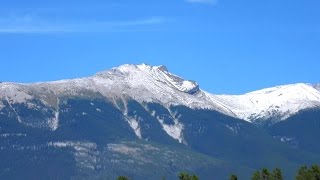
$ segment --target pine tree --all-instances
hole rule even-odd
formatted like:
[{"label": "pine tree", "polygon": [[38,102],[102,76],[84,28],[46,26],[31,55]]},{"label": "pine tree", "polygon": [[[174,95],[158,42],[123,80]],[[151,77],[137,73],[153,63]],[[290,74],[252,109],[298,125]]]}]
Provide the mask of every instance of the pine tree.
[{"label": "pine tree", "polygon": [[130,180],[125,176],[120,176],[116,179],[119,180]]},{"label": "pine tree", "polygon": [[238,180],[237,176],[233,174],[232,174],[230,178],[230,180]]},{"label": "pine tree", "polygon": [[272,173],[270,173],[270,171],[266,168],[265,168],[260,171],[255,171],[251,178],[251,180],[283,180],[283,178],[281,170],[278,168],[274,169]]},{"label": "pine tree", "polygon": [[262,169],[261,176],[261,180],[270,180],[271,178],[270,177],[270,173],[268,169],[267,168],[263,168],[265,169]]},{"label": "pine tree", "polygon": [[189,175],[188,173],[184,172],[180,173],[178,176],[179,180],[199,180],[199,178],[195,175]]},{"label": "pine tree", "polygon": [[296,176],[296,180],[313,180],[311,171],[308,170],[307,166],[303,166],[298,170],[298,174]]},{"label": "pine tree", "polygon": [[312,165],[310,170],[312,173],[314,180],[320,180],[320,169],[318,165]]},{"label": "pine tree", "polygon": [[283,180],[283,178],[281,170],[278,168],[277,168],[273,170],[272,176],[272,180]]},{"label": "pine tree", "polygon": [[261,176],[259,171],[255,171],[253,175],[252,176],[251,180],[261,180]]}]

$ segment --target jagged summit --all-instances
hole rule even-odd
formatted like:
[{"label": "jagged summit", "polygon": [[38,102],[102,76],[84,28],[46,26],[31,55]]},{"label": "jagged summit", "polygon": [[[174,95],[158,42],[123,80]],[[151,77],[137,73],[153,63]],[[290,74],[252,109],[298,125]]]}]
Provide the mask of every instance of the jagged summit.
[{"label": "jagged summit", "polygon": [[158,69],[164,72],[168,72],[168,70],[166,66],[162,65],[158,67]]},{"label": "jagged summit", "polygon": [[162,65],[158,66],[153,66],[145,64],[135,65],[130,64],[126,64],[121,66],[120,66],[107,71],[101,72],[97,74],[97,76],[112,79],[117,77],[120,78],[125,79],[129,79],[132,81],[139,81],[144,78],[147,77],[154,79],[156,81],[161,82],[166,85],[177,90],[190,94],[194,94],[198,92],[199,90],[199,84],[194,81],[188,80],[184,80],[184,79],[169,72],[166,66]]}]

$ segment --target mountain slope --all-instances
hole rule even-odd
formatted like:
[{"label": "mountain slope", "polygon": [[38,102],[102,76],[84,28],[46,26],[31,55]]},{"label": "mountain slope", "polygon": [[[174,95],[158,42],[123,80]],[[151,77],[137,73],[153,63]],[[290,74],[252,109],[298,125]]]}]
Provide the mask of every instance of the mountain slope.
[{"label": "mountain slope", "polygon": [[[184,170],[197,173],[203,179],[226,179],[232,171],[244,179],[248,179],[253,170],[264,167],[282,167],[287,177],[291,177],[298,166],[320,162],[320,155],[315,151],[282,141],[286,137],[295,137],[301,141],[311,137],[306,133],[314,134],[314,139],[320,138],[317,133],[311,133],[318,128],[311,128],[309,122],[317,122],[318,113],[312,113],[296,122],[295,117],[310,109],[319,110],[319,92],[316,87],[306,84],[295,84],[266,89],[241,95],[216,95],[203,91],[196,82],[183,79],[171,73],[163,66],[125,65],[102,72],[90,77],[58,81],[27,84],[0,82],[0,158],[5,160],[0,163],[0,179],[40,178],[45,179],[98,179],[105,178],[113,179],[119,175],[128,175],[136,179],[159,179],[164,175],[171,179],[180,171]],[[258,121],[272,122],[272,126],[255,126]],[[300,125],[308,127],[310,131],[295,133]],[[317,149],[320,144],[316,141],[305,141],[309,143]]]},{"label": "mountain slope", "polygon": [[301,112],[289,118],[285,121],[278,123],[273,126],[267,127],[266,130],[273,136],[277,139],[284,143],[286,143],[293,147],[298,149],[302,149],[309,152],[316,153],[316,154],[320,152],[320,143],[318,143],[318,139],[320,136],[320,109],[309,109]]},{"label": "mountain slope", "polygon": [[[160,104],[141,104],[133,100],[128,101],[125,114],[110,102],[98,98],[88,99],[81,97],[70,97],[63,100],[63,104],[59,104],[59,127],[54,130],[44,127],[36,127],[19,123],[14,116],[7,116],[6,113],[0,116],[0,157],[5,160],[0,163],[1,169],[0,178],[5,179],[20,179],[24,177],[31,179],[38,177],[50,179],[68,179],[72,177],[76,179],[99,179],[107,177],[114,180],[117,175],[128,175],[137,179],[158,179],[164,176],[172,178],[182,170],[196,173],[203,179],[210,179],[214,177],[224,180],[232,171],[244,179],[248,179],[252,171],[263,166],[273,168],[277,166],[283,167],[284,173],[289,176],[301,164],[309,164],[320,161],[312,156],[307,155],[278,141],[250,123],[245,121],[233,118],[212,110],[196,110],[183,106],[173,106],[168,109]],[[129,123],[127,119],[134,119],[139,125],[139,137]],[[15,107],[18,112],[27,111],[26,107]],[[35,112],[28,112],[30,117],[39,117]],[[41,169],[41,173],[35,173]],[[122,106],[120,101],[117,105]]]}]

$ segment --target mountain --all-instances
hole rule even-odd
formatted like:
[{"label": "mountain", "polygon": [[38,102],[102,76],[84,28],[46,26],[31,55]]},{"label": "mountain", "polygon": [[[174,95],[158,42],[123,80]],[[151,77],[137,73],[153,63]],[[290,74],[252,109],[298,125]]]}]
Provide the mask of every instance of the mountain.
[{"label": "mountain", "polygon": [[[134,99],[140,103],[145,102],[151,103],[155,102],[167,107],[174,105],[181,105],[189,107],[193,109],[211,109],[236,118],[243,119],[250,122],[257,120],[273,119],[284,120],[302,110],[316,107],[320,107],[320,94],[318,85],[313,86],[308,84],[296,84],[280,86],[256,91],[242,95],[217,95],[211,94],[200,89],[198,84],[194,81],[185,80],[177,76],[170,73],[165,66],[151,66],[143,64],[141,65],[125,65],[106,71],[98,73],[91,77],[45,83],[26,84],[6,83],[1,83],[0,87],[1,91],[0,98],[4,101],[15,103],[25,103],[32,107],[32,101],[36,99],[49,106],[56,107],[59,103],[59,97],[68,96],[90,96],[93,94],[104,97],[116,105],[116,100]],[[53,130],[59,125],[54,120],[50,126]],[[4,106],[2,102],[0,108]]]},{"label": "mountain", "polygon": [[4,161],[0,163],[0,179],[45,179],[114,179],[119,175],[127,175],[135,179],[159,179],[163,176],[173,179],[179,171],[185,170],[199,174],[202,179],[226,179],[230,173],[236,173],[247,180],[254,169],[264,167],[280,167],[284,169],[287,176],[291,177],[298,166],[303,164],[320,163],[319,149],[320,143],[316,141],[319,137],[320,109],[320,94],[318,86],[307,84],[294,84],[265,89],[241,95],[215,95],[202,90],[197,82],[184,79],[169,72],[165,66],[124,65],[84,78],[27,84],[4,82],[0,83],[0,158]]}]

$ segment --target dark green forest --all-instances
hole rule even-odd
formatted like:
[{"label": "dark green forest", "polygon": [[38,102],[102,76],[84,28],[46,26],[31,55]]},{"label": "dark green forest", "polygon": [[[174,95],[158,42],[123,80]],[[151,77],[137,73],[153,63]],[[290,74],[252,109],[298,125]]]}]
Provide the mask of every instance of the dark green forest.
[{"label": "dark green forest", "polygon": [[[281,169],[277,168],[276,168],[271,171],[267,168],[263,168],[263,169],[255,171],[252,175],[251,180],[283,180],[287,179],[283,176]],[[303,166],[300,167],[297,172],[295,178],[297,180],[320,180],[320,167],[317,165],[312,165],[311,167]],[[181,172],[177,177],[178,180],[201,180],[199,179],[201,178],[196,175],[187,173],[188,172]],[[134,180],[130,178],[125,176],[120,176],[116,179],[119,180]],[[238,180],[238,179],[237,175],[233,174],[231,174],[229,178],[229,180]],[[163,176],[162,180],[166,180],[165,176],[164,178]],[[211,178],[214,179],[214,177]]]}]

